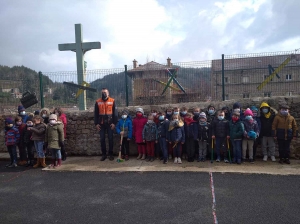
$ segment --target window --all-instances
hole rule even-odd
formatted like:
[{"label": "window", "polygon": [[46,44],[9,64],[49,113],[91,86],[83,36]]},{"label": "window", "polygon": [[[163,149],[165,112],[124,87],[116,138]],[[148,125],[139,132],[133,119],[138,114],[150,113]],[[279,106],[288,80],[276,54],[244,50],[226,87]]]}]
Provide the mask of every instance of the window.
[{"label": "window", "polygon": [[244,93],[243,96],[243,98],[250,98],[249,95],[251,94],[247,93]]},{"label": "window", "polygon": [[242,83],[248,83],[249,81],[249,76],[243,76],[242,79]]},{"label": "window", "polygon": [[[264,78],[265,81],[269,76],[270,75],[265,75]],[[273,79],[269,80],[272,81],[273,81]]]},{"label": "window", "polygon": [[292,80],[292,75],[291,74],[287,74],[286,77],[286,81]]},{"label": "window", "polygon": [[229,95],[227,94],[225,94],[225,100],[229,100]]},{"label": "window", "polygon": [[264,92],[264,97],[271,97],[271,93],[269,92]]},{"label": "window", "polygon": [[292,92],[287,92],[286,95],[288,96],[292,96]]},{"label": "window", "polygon": [[228,77],[224,77],[224,81],[225,83],[229,83],[229,78]]}]

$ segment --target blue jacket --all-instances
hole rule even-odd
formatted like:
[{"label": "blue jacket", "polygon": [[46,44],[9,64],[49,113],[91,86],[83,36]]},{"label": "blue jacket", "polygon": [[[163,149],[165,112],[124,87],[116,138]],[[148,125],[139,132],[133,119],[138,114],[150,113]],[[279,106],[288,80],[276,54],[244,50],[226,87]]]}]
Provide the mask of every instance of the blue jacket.
[{"label": "blue jacket", "polygon": [[14,126],[8,130],[5,130],[5,144],[6,146],[15,145],[19,143],[20,139],[20,134],[18,129]]},{"label": "blue jacket", "polygon": [[170,122],[168,120],[164,120],[164,121],[159,122],[157,125],[158,138],[167,138],[167,136],[169,125]]},{"label": "blue jacket", "polygon": [[17,115],[20,116],[22,118],[22,122],[26,124],[27,120],[29,116],[27,114],[23,115],[19,115],[21,114]]},{"label": "blue jacket", "polygon": [[188,138],[194,138],[192,139],[197,140],[198,136],[198,122],[194,122],[190,123],[190,125],[187,125],[186,122],[184,126],[185,132],[185,137]]},{"label": "blue jacket", "polygon": [[174,127],[172,130],[168,131],[168,135],[167,140],[171,142],[183,142],[184,144],[185,140],[185,135],[184,126],[180,127]]},{"label": "blue jacket", "polygon": [[144,127],[143,130],[142,137],[143,135],[143,140],[148,141],[153,141],[157,140],[157,128],[155,122],[151,123],[149,123],[147,122]]},{"label": "blue jacket", "polygon": [[128,137],[126,138],[132,139],[132,129],[133,129],[131,117],[129,116],[127,116],[127,118],[125,120],[121,118],[118,122],[116,126],[116,130],[119,135],[121,131],[124,131],[124,133],[123,137]]}]

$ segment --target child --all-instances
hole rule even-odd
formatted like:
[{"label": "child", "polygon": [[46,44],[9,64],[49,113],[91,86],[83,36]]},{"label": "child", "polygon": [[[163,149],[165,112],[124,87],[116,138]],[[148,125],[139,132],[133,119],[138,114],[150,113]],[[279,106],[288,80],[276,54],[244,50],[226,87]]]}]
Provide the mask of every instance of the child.
[{"label": "child", "polygon": [[[272,124],[274,120],[276,114],[275,113],[267,103],[263,102],[260,106],[261,115],[260,117],[261,127],[261,131],[260,135],[262,138],[262,143],[261,148],[262,146],[263,160],[266,162],[268,158],[268,153],[271,158],[271,159],[274,163],[276,161],[275,154],[275,141],[273,136],[272,135]],[[267,150],[268,147],[268,152]]]},{"label": "child", "polygon": [[195,151],[195,145],[194,143],[197,139],[197,133],[198,129],[197,122],[193,120],[193,116],[191,113],[187,113],[184,119],[185,138],[185,144],[188,157],[188,162],[192,162],[194,161]]},{"label": "child", "polygon": [[48,108],[42,108],[40,114],[40,115],[43,119],[44,121],[43,122],[47,125],[49,122],[49,117],[50,113]]},{"label": "child", "polygon": [[244,119],[244,115],[242,109],[242,105],[238,102],[234,103],[233,106],[232,113],[237,112],[241,113],[240,114],[240,118],[239,118],[242,122]]},{"label": "child", "polygon": [[212,124],[215,118],[216,114],[216,110],[214,106],[213,105],[209,105],[207,108],[207,122],[211,123]]},{"label": "child", "polygon": [[43,120],[39,115],[35,115],[33,118],[34,126],[32,127],[27,127],[27,130],[32,132],[32,140],[34,141],[34,145],[37,153],[37,164],[36,164],[32,167],[36,168],[40,166],[44,167],[44,168],[48,166],[45,164],[45,156],[43,148],[44,146],[45,133],[46,129],[46,125],[42,122]]},{"label": "child", "polygon": [[20,105],[18,107],[18,115],[19,113],[18,117],[19,115],[22,119],[22,122],[25,123],[26,123],[28,116],[25,111],[25,110],[24,106]]},{"label": "child", "polygon": [[240,113],[236,111],[236,112],[233,113],[231,119],[229,123],[230,137],[232,143],[233,151],[233,163],[241,164],[242,154],[242,140],[244,132],[244,126],[240,119]]},{"label": "child", "polygon": [[223,111],[225,115],[225,119],[229,121],[231,120],[231,116],[230,111],[228,106],[224,106],[223,108],[222,106],[222,111]]},{"label": "child", "polygon": [[199,156],[197,161],[200,162],[200,161],[205,162],[207,153],[207,141],[209,137],[210,128],[210,124],[207,122],[206,115],[203,111],[199,114],[198,131],[197,135],[198,134],[197,138],[199,149]]},{"label": "child", "polygon": [[14,167],[17,167],[17,155],[16,146],[19,142],[20,138],[20,135],[18,129],[14,126],[12,118],[6,118],[5,121],[5,144],[9,153],[10,157],[10,163],[5,166],[10,168]]},{"label": "child", "polygon": [[174,107],[173,112],[173,114],[181,116],[180,115],[180,108],[178,107]]},{"label": "child", "polygon": [[224,162],[226,163],[230,162],[228,161],[227,152],[227,139],[229,139],[229,124],[228,120],[225,119],[225,115],[223,111],[222,112],[221,110],[217,112],[217,119],[214,119],[213,123],[212,124],[212,139],[215,139],[215,145],[217,157],[216,162],[220,162],[221,158],[220,153],[221,147],[223,150],[224,158]]},{"label": "child", "polygon": [[18,128],[20,136],[20,140],[18,144],[17,144],[19,151],[19,156],[20,160],[18,164],[18,165],[22,166],[27,164],[27,158],[26,151],[24,146],[22,136],[23,138],[23,132],[26,126],[27,125],[22,122],[22,117],[18,116],[15,119],[15,127]]},{"label": "child", "polygon": [[142,108],[137,108],[136,111],[136,116],[133,120],[133,139],[134,137],[138,148],[138,152],[139,154],[137,158],[137,160],[142,159],[143,161],[146,157],[146,145],[143,141],[143,137],[142,134],[144,126],[147,122],[147,119],[143,116],[144,114],[144,112]]},{"label": "child", "polygon": [[52,163],[49,168],[55,168],[61,166],[62,155],[61,154],[61,148],[64,144],[64,136],[63,123],[59,121],[56,114],[51,114],[49,117],[49,123],[47,126],[45,134],[45,141],[44,143],[46,148],[50,149],[52,152]]},{"label": "child", "polygon": [[244,128],[244,139],[242,140],[243,158],[244,163],[246,159],[246,152],[248,147],[249,155],[249,159],[250,163],[254,163],[253,156],[253,148],[254,142],[259,135],[259,130],[257,122],[253,119],[253,115],[252,111],[248,108],[244,111],[244,122],[243,120]]},{"label": "child", "polygon": [[[67,135],[66,136],[67,123],[67,119],[66,115],[61,108],[60,109],[59,107],[54,109],[53,113],[57,115],[57,120],[61,122],[62,122],[63,126],[64,134],[64,139],[66,139]],[[65,161],[66,159],[67,154],[64,147],[64,144],[61,145],[61,150],[62,160]]]},{"label": "child", "polygon": [[28,117],[26,124],[26,127],[24,128],[23,135],[21,139],[23,140],[24,149],[27,153],[27,157],[28,159],[26,167],[33,166],[34,164],[34,153],[33,149],[34,145],[34,141],[30,138],[32,137],[32,132],[28,130],[29,127],[33,127],[33,122],[31,117]]},{"label": "child", "polygon": [[[259,131],[260,134],[261,132],[261,124],[260,117],[258,115],[258,108],[254,106],[251,106],[250,109],[251,110],[253,115],[253,119],[257,122]],[[256,150],[258,145],[260,142],[260,138],[256,138],[255,142],[254,140],[253,151],[253,160],[255,161],[256,154]]]},{"label": "child", "polygon": [[155,147],[154,144],[157,143],[157,128],[155,123],[153,120],[154,118],[152,114],[149,114],[148,116],[148,120],[143,129],[143,134],[142,132],[143,138],[143,142],[146,143],[147,152],[148,158],[147,156],[147,161],[149,161],[153,162],[154,160]]},{"label": "child", "polygon": [[117,122],[116,129],[117,133],[123,136],[122,142],[121,153],[122,159],[129,160],[129,141],[131,140],[132,136],[132,121],[129,115],[129,111],[125,109],[121,112],[121,119],[119,119],[118,124]]},{"label": "child", "polygon": [[180,153],[180,144],[184,144],[185,140],[184,124],[179,115],[180,114],[175,114],[172,116],[172,120],[169,125],[168,134],[167,139],[170,145],[172,145],[172,147],[174,151],[174,158],[175,156],[174,163],[182,164]]},{"label": "child", "polygon": [[173,110],[173,108],[169,108],[171,107],[167,108],[166,113],[166,120],[167,118],[170,122],[172,120]]},{"label": "child", "polygon": [[184,106],[181,108],[181,110],[180,115],[182,119],[184,119],[188,111],[188,108]]},{"label": "child", "polygon": [[272,133],[275,140],[276,138],[278,142],[279,154],[280,159],[279,163],[283,164],[284,162],[288,164],[290,164],[290,144],[292,139],[296,139],[298,135],[298,130],[296,122],[294,118],[294,117],[289,114],[289,107],[286,105],[280,105],[279,112],[275,117],[272,126]]},{"label": "child", "polygon": [[166,119],[165,118],[165,113],[158,113],[159,119],[159,123],[157,124],[157,128],[158,140],[163,157],[163,163],[166,164],[167,164],[168,160],[168,155],[167,140],[167,136],[169,125],[170,122]]}]

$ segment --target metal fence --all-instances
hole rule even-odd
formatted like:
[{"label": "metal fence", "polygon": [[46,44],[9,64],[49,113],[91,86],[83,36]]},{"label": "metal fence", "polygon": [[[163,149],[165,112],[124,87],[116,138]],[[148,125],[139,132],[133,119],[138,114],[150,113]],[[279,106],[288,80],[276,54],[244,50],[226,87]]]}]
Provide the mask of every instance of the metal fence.
[{"label": "metal fence", "polygon": [[[228,100],[244,98],[280,96],[292,96],[300,94],[300,55],[295,51],[289,51],[287,52],[281,52],[235,55],[223,55],[219,59],[208,61],[200,61],[184,63],[174,63],[168,58],[166,63],[148,62],[142,65],[138,65],[136,61],[131,65],[116,69],[87,70],[83,72],[86,82],[89,87],[97,90],[96,92],[86,91],[87,108],[93,108],[96,99],[100,97],[101,89],[105,87],[109,90],[110,94],[116,101],[119,106],[131,105],[160,104],[164,104],[188,102],[197,102],[215,100]],[[66,82],[81,85],[85,83],[77,83],[77,71],[70,72],[44,72],[40,84],[37,74],[31,74],[30,78],[22,76],[13,77],[13,74],[8,75],[0,72],[0,82],[2,90],[2,95],[10,89],[19,88],[21,92],[28,90],[35,91],[38,96],[42,86],[43,93],[39,98],[43,97],[45,106],[50,108],[58,106],[66,108],[73,108],[77,106],[78,88],[63,83]],[[0,97],[1,104],[17,106],[19,103],[20,94],[18,97]],[[36,105],[37,108],[41,106]]]}]

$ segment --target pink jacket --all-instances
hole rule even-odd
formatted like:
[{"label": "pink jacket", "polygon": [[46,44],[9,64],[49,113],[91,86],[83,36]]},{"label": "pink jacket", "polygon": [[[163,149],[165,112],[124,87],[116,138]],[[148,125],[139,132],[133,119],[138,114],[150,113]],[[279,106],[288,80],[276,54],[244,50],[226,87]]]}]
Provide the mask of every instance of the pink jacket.
[{"label": "pink jacket", "polygon": [[147,122],[147,118],[145,117],[143,117],[139,118],[137,117],[133,119],[133,137],[135,137],[135,142],[138,143],[143,143],[143,139],[142,134],[144,126]]}]

